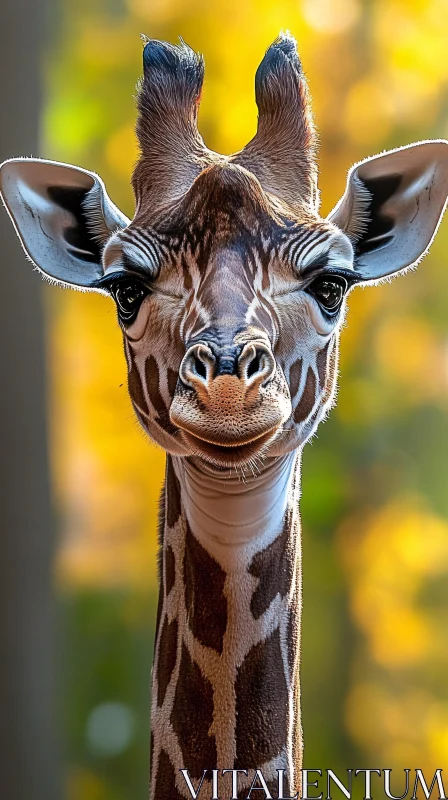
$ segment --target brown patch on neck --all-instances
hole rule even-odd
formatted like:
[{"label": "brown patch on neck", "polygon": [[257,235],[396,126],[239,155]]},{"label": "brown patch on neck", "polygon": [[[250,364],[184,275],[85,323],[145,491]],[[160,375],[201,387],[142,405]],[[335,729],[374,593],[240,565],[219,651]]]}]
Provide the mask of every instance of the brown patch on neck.
[{"label": "brown patch on neck", "polygon": [[160,754],[154,793],[154,800],[175,800],[186,800],[178,791],[175,782],[175,771],[170,759],[166,751],[162,749]]},{"label": "brown patch on neck", "polygon": [[259,618],[269,607],[276,596],[285,597],[291,586],[294,567],[294,555],[288,545],[293,534],[291,514],[286,513],[282,531],[268,547],[255,555],[249,567],[249,573],[259,578],[259,583],[252,596],[251,603],[251,611],[255,619]]},{"label": "brown patch on neck", "polygon": [[287,744],[288,696],[280,644],[280,635],[278,627],[268,639],[253,646],[238,669],[235,688],[236,694],[236,755],[234,768],[255,769],[280,754]]},{"label": "brown patch on neck", "polygon": [[288,662],[290,674],[292,676],[296,675],[298,671],[300,652],[299,648],[300,640],[300,615],[296,614],[291,611],[289,615],[287,629],[288,651]]},{"label": "brown patch on neck", "polygon": [[154,735],[152,730],[151,729],[150,736],[150,777],[152,776],[154,767],[153,763],[154,761]]},{"label": "brown patch on neck", "polygon": [[[183,643],[179,675],[172,712],[170,718],[181,748],[184,762],[181,766],[189,770],[190,777],[197,779],[201,777],[205,768],[217,765],[217,754],[215,737],[207,734],[213,722],[213,692],[212,685],[202,673],[199,667],[192,659],[187,648]],[[169,794],[163,793],[159,796],[168,799]]]},{"label": "brown patch on neck", "polygon": [[288,666],[293,695],[293,714],[292,757],[294,768],[294,789],[291,785],[293,776],[289,776],[289,785],[291,789],[291,795],[298,791],[301,796],[302,787],[301,776],[303,753],[303,737],[301,725],[301,708],[300,677],[299,673],[300,665],[301,608],[301,565],[297,566],[295,595],[298,600],[290,606],[286,632],[288,652]]},{"label": "brown patch on neck", "polygon": [[163,606],[163,592],[159,587],[159,595],[157,605],[156,622],[155,631],[154,648],[157,641],[157,639],[160,625]]},{"label": "brown patch on neck", "polygon": [[167,688],[176,664],[178,641],[178,624],[176,618],[169,622],[167,617],[165,616],[161,633],[158,660],[156,668],[157,688],[157,703],[160,708],[163,704]]},{"label": "brown patch on neck", "polygon": [[227,625],[227,600],[224,594],[224,587],[226,575],[216,560],[210,556],[194,536],[187,521],[185,543],[184,566],[185,602],[189,627],[196,639],[203,645],[211,648],[221,654],[223,647],[223,640]]}]

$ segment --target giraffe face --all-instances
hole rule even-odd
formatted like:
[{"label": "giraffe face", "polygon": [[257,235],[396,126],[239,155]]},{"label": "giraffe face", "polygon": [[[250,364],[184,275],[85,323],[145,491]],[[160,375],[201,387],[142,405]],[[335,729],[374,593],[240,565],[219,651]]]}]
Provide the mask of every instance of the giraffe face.
[{"label": "giraffe face", "polygon": [[335,384],[338,335],[344,312],[344,297],[357,279],[353,266],[353,249],[347,237],[333,225],[309,214],[293,215],[268,198],[256,178],[240,166],[216,165],[204,171],[184,197],[148,224],[144,214],[110,240],[103,255],[104,285],[116,300],[129,369],[129,391],[136,413],[149,436],[170,452],[199,456],[217,466],[226,467],[247,463],[270,453],[282,454],[302,444],[310,436],[331,403]]},{"label": "giraffe face", "polygon": [[219,467],[254,465],[263,456],[282,454],[304,443],[331,405],[335,389],[338,336],[345,309],[345,296],[357,282],[373,283],[414,266],[430,246],[446,205],[448,182],[448,143],[440,140],[422,142],[365,159],[350,170],[344,195],[326,220],[319,217],[315,135],[305,79],[294,39],[285,33],[270,46],[256,73],[255,91],[259,114],[257,134],[240,152],[224,157],[206,148],[196,126],[204,69],[203,60],[183,43],[177,47],[151,39],[143,51],[143,78],[139,87],[137,133],[142,153],[131,178],[137,207],[132,222],[113,205],[99,176],[77,167],[34,159],[11,159],[0,166],[0,186],[3,199],[27,254],[49,280],[68,286],[112,295],[117,304],[129,371],[129,392],[138,416],[149,435],[173,455],[198,455]]}]

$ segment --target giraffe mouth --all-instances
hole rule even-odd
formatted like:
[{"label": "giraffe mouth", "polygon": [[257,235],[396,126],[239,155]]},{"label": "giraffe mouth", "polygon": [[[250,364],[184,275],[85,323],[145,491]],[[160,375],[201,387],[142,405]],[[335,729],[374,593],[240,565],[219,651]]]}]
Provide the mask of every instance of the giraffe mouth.
[{"label": "giraffe mouth", "polygon": [[181,435],[184,441],[193,451],[192,455],[200,457],[204,459],[215,466],[226,468],[237,466],[241,466],[249,462],[255,457],[259,457],[265,455],[268,447],[275,439],[281,427],[277,425],[272,429],[256,438],[246,442],[226,444],[218,444],[196,436],[182,429]]}]

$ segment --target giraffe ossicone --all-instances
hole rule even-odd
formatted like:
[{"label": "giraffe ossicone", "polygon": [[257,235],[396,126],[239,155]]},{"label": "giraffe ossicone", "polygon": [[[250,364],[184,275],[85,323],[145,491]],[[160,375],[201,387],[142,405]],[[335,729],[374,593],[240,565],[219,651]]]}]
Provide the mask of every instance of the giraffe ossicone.
[{"label": "giraffe ossicone", "polygon": [[334,403],[340,331],[348,293],[358,284],[373,283],[414,266],[429,248],[445,208],[448,188],[448,142],[440,140],[420,142],[364,160],[350,170],[344,195],[326,220],[319,216],[315,134],[305,79],[292,35],[282,34],[269,48],[256,73],[258,132],[242,151],[227,157],[208,150],[197,129],[197,113],[204,72],[203,59],[186,46],[147,40],[144,47],[144,74],[139,86],[137,131],[141,153],[132,180],[137,209],[131,221],[113,205],[99,176],[73,166],[28,158],[5,161],[0,171],[2,197],[27,255],[47,278],[62,285],[109,294],[116,302],[127,362],[130,397],[143,428],[168,454],[160,533],[160,590],[153,674],[151,741],[151,799],[180,800],[192,796],[184,771],[203,797],[211,796],[218,769],[225,797],[246,798],[258,769],[266,783],[265,796],[278,797],[278,773],[285,774],[285,797],[300,791],[302,756],[299,673],[301,594],[301,553],[298,509],[301,449]]}]

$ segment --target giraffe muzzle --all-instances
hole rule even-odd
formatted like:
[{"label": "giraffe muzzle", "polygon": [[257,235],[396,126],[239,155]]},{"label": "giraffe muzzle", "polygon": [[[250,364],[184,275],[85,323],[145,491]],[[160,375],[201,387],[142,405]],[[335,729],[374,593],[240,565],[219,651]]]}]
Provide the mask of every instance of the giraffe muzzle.
[{"label": "giraffe muzzle", "polygon": [[262,340],[248,341],[241,347],[213,348],[207,343],[201,342],[193,345],[187,350],[179,370],[179,384],[170,409],[170,419],[182,432],[187,441],[202,442],[220,448],[240,448],[246,445],[261,445],[274,436],[290,414],[289,394],[284,392],[281,378],[278,373],[275,359],[269,346]]}]

